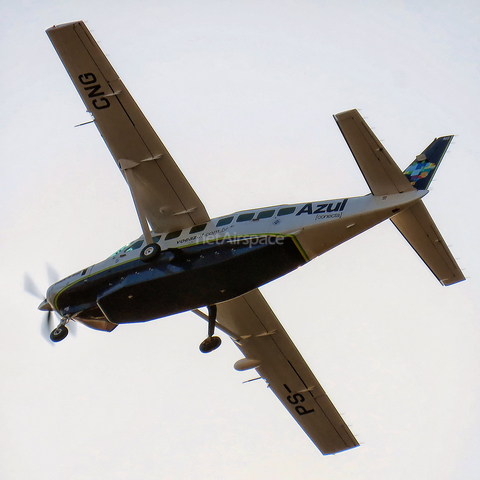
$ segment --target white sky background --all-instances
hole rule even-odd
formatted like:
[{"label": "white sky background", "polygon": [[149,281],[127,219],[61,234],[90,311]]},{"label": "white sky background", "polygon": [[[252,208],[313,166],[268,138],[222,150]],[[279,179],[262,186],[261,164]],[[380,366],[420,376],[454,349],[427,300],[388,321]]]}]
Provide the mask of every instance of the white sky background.
[{"label": "white sky background", "polygon": [[[337,480],[476,479],[480,466],[480,330],[478,220],[480,173],[478,149],[480,118],[480,7],[476,1],[336,1],[80,1],[56,2],[47,0],[0,3],[1,83],[0,291],[3,314],[0,324],[0,478],[5,479],[235,479],[292,478]],[[48,286],[47,261],[64,277],[102,259],[141,233],[128,190],[95,126],[72,127],[90,118],[43,30],[54,24],[83,19],[212,215],[255,207],[367,194],[368,189],[331,115],[357,107],[402,169],[438,135],[457,134],[425,202],[469,280],[453,287],[441,287],[392,225],[384,223],[287,276],[261,289],[362,447],[331,457],[323,457],[262,381],[241,384],[256,372],[234,372],[233,363],[243,356],[228,338],[214,354],[202,355],[198,349],[208,326],[191,312],[144,324],[121,326],[110,335],[80,327],[77,334],[52,348],[38,335],[44,314],[36,310],[39,301],[23,292],[23,274],[28,271],[43,292]]]}]

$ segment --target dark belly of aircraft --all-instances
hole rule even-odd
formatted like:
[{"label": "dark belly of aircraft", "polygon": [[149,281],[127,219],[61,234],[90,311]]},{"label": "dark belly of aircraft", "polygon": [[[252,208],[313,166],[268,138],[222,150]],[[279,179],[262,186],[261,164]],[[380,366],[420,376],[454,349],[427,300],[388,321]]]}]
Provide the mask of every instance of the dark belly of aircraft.
[{"label": "dark belly of aircraft", "polygon": [[138,260],[115,266],[107,270],[91,276],[65,289],[58,297],[56,303],[62,313],[70,315],[77,313],[79,318],[97,317],[103,313],[113,324],[143,322],[185,311],[222,302],[239,296],[295,269],[306,262],[291,238],[270,236],[232,241],[221,243],[196,245],[179,249],[171,249],[163,251],[158,258],[148,263]]}]

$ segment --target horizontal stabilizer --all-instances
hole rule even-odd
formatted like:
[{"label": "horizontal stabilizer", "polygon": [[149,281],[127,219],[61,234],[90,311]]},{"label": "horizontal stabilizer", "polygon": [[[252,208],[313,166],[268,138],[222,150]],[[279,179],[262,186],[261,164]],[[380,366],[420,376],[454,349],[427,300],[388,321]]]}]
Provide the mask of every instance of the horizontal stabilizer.
[{"label": "horizontal stabilizer", "polygon": [[403,211],[390,219],[400,232],[440,282],[443,285],[447,286],[465,280],[464,276],[457,263],[443,239],[432,218],[428,212],[423,202],[421,200],[408,209]]},{"label": "horizontal stabilizer", "polygon": [[357,110],[351,110],[334,115],[334,118],[344,137],[371,191],[375,195],[380,196],[401,193],[414,190],[414,188],[364,120]]}]

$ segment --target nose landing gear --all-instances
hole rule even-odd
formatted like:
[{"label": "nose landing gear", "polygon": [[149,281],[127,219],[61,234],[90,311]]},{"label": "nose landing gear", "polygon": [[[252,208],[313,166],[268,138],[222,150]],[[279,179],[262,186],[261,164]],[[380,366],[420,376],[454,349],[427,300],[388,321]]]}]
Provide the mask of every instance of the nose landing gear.
[{"label": "nose landing gear", "polygon": [[67,327],[61,324],[55,328],[50,334],[50,340],[53,342],[58,342],[62,340],[67,336],[69,332]]},{"label": "nose landing gear", "polygon": [[50,334],[50,339],[51,341],[56,343],[64,339],[65,339],[69,332],[68,328],[66,326],[70,319],[67,317],[63,317],[65,318],[62,318],[60,323]]},{"label": "nose landing gear", "polygon": [[215,325],[217,312],[217,308],[215,304],[207,307],[208,309],[208,337],[200,344],[199,348],[202,353],[208,353],[216,349],[220,346],[221,342],[221,338],[217,336],[214,336]]}]

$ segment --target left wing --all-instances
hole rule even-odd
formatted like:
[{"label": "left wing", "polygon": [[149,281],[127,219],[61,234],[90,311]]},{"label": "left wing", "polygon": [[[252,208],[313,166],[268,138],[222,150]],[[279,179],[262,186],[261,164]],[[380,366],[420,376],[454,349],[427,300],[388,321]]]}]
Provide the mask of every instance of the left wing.
[{"label": "left wing", "polygon": [[323,454],[334,454],[360,445],[330,400],[259,290],[256,289],[240,297],[217,305],[219,328],[224,326],[247,360],[238,361],[235,368],[240,369],[256,366],[257,372],[267,381],[268,385],[310,438]]},{"label": "left wing", "polygon": [[159,232],[172,231],[207,222],[209,217],[204,206],[134,100],[83,22],[80,21],[51,27],[46,32],[50,39],[88,110],[94,116],[94,121],[116,162],[121,169],[131,189],[138,210],[144,212],[153,230]]}]

